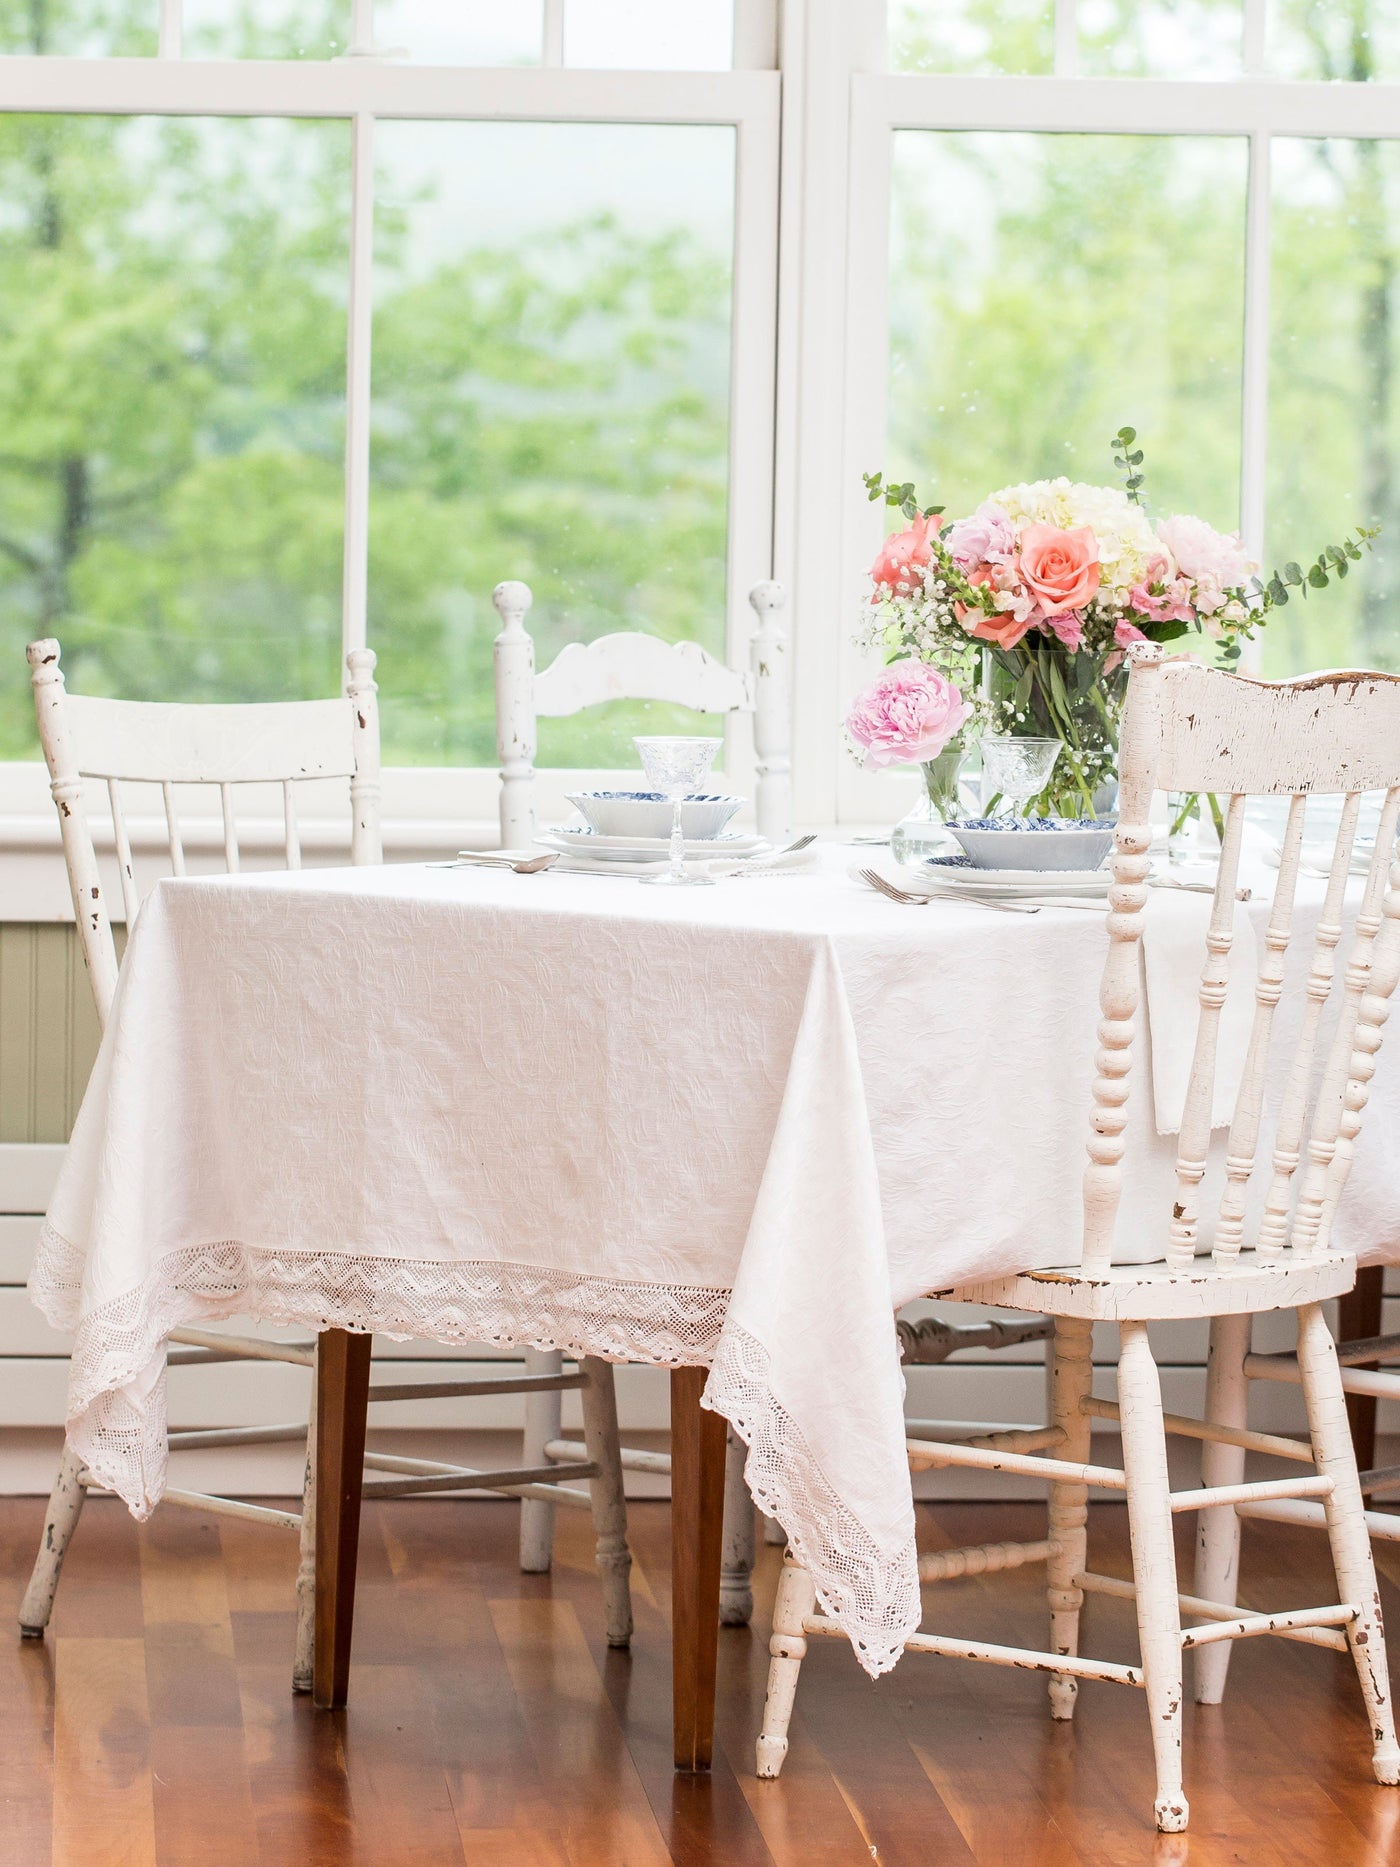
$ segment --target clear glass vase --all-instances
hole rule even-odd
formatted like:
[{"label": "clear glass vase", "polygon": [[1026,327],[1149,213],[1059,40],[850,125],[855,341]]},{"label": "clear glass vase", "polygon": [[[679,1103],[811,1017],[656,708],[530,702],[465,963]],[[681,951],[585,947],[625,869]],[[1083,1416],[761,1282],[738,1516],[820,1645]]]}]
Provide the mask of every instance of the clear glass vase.
[{"label": "clear glass vase", "polygon": [[928,856],[956,851],[956,845],[941,826],[965,814],[960,795],[959,779],[966,748],[960,739],[949,745],[936,759],[921,764],[921,788],[913,807],[891,832],[891,851],[896,863],[915,864]]},{"label": "clear glass vase", "polygon": [[1002,737],[1059,738],[1064,748],[1043,791],[1029,801],[1024,815],[1092,818],[1111,813],[1116,808],[1118,731],[1126,689],[1126,670],[1120,657],[1070,651],[1036,636],[1008,650],[988,647],[983,654],[982,687],[989,714],[989,731]]},{"label": "clear glass vase", "polygon": [[1222,806],[1214,795],[1202,793],[1169,793],[1168,860],[1174,866],[1216,865],[1220,859],[1223,824]]}]

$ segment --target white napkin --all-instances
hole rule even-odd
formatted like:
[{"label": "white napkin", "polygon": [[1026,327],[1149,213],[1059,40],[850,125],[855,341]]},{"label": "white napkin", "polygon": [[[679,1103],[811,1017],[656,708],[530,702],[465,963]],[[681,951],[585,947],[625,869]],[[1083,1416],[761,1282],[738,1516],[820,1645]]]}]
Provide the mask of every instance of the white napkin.
[{"label": "white napkin", "polygon": [[[1162,888],[1150,890],[1142,944],[1156,1132],[1170,1136],[1180,1132],[1197,1033],[1200,979],[1207,955],[1205,941],[1213,904],[1210,896]],[[1257,945],[1253,922],[1247,904],[1236,903],[1227,994],[1219,1022],[1211,1126],[1217,1128],[1230,1124],[1241,1083],[1255,1007]]]}]

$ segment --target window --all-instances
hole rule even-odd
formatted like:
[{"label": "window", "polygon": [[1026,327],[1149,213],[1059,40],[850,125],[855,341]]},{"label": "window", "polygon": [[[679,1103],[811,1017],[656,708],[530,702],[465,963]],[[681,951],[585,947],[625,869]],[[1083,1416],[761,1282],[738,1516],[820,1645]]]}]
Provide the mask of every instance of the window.
[{"label": "window", "polygon": [[[890,9],[891,63],[907,77],[855,77],[861,109],[855,162],[889,181],[889,242],[875,263],[888,265],[887,457],[900,475],[930,481],[953,506],[1010,479],[1056,472],[1099,478],[1109,467],[1107,437],[1128,422],[1146,449],[1150,493],[1242,531],[1265,563],[1314,553],[1360,522],[1384,527],[1377,549],[1321,601],[1296,602],[1260,637],[1261,669],[1274,676],[1339,662],[1400,668],[1400,285],[1400,94],[1400,8],[1388,0],[1178,0],[894,1]],[[1314,82],[1259,84],[1261,72]]]},{"label": "window", "polygon": [[[58,634],[74,689],[149,698],[264,698],[333,692],[345,647],[367,639],[380,656],[387,763],[486,768],[494,759],[491,587],[506,576],[530,580],[541,660],[569,641],[632,626],[739,654],[747,637],[743,593],[771,570],[778,86],[773,74],[735,68],[731,0],[663,10],[612,0],[0,0],[0,84],[0,761],[36,754],[22,648],[36,633]],[[628,734],[664,710],[613,709],[543,729],[541,759],[564,766],[632,764]],[[492,808],[486,772],[456,813]]]}]

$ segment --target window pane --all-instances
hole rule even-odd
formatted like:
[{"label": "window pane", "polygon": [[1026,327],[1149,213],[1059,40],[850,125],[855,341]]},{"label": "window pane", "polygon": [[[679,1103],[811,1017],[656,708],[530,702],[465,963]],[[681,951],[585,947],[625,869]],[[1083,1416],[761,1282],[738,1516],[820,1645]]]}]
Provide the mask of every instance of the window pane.
[{"label": "window pane", "polygon": [[108,55],[153,56],[157,48],[158,0],[47,0],[0,0],[0,54],[96,57]]},{"label": "window pane", "polygon": [[[491,644],[498,627],[489,592],[504,577],[529,581],[537,599],[530,623],[542,667],[568,641],[634,627],[724,650],[730,286],[734,160],[733,130],[721,127],[399,122],[378,128],[370,594],[372,643],[380,653],[387,757],[406,762],[490,763],[494,758]],[[542,724],[541,762],[634,764],[627,735],[661,716],[632,709],[621,726],[590,717]]]},{"label": "window pane", "polygon": [[890,19],[890,57],[893,70],[917,72],[981,74],[1048,74],[1053,68],[1054,0],[892,0]]},{"label": "window pane", "polygon": [[1125,423],[1138,429],[1153,504],[1189,511],[1229,529],[1238,523],[1246,146],[1243,139],[919,132],[895,136],[891,299],[890,457],[888,470],[915,481],[955,512],[968,510],[1001,484],[1057,474],[1100,483],[1115,479],[1109,439]]},{"label": "window pane", "polygon": [[565,0],[565,63],[571,66],[604,69],[728,69],[733,63],[733,0],[690,0],[690,4],[659,5],[656,0]]},{"label": "window pane", "polygon": [[543,0],[376,0],[376,39],[387,48],[405,48],[414,62],[471,65],[528,65],[540,63],[543,31]]},{"label": "window pane", "polygon": [[1400,272],[1400,145],[1393,143],[1280,140],[1273,145],[1272,316],[1268,547],[1272,560],[1307,562],[1357,523],[1384,527],[1372,550],[1346,579],[1276,612],[1264,634],[1266,672],[1279,675],[1325,666],[1361,666],[1400,670]]},{"label": "window pane", "polygon": [[1400,79],[1400,0],[1269,0],[1267,56],[1271,72],[1292,78],[1353,82]]},{"label": "window pane", "polygon": [[196,121],[3,115],[0,127],[0,757],[35,755],[22,646],[35,635],[57,634],[74,690],[140,698],[245,699],[333,693],[338,683],[343,485],[342,451],[348,208],[348,125],[257,120]]},{"label": "window pane", "polygon": [[344,54],[348,44],[350,0],[183,0],[183,53],[192,58],[328,59]]},{"label": "window pane", "polygon": [[1240,0],[1080,0],[1078,11],[1080,70],[1085,75],[1114,75],[1215,80],[1240,76],[1242,65],[1242,14]]}]

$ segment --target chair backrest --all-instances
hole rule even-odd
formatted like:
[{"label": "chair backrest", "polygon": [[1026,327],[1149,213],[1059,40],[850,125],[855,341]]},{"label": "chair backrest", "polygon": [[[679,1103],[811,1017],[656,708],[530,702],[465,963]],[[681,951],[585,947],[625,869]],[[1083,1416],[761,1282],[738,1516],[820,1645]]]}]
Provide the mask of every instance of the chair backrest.
[{"label": "chair backrest", "polygon": [[[1308,797],[1341,797],[1340,819],[1306,971],[1300,985],[1301,1023],[1277,1099],[1262,1211],[1250,1242],[1264,1259],[1325,1249],[1334,1207],[1347,1177],[1391,996],[1400,977],[1400,866],[1395,843],[1400,807],[1400,675],[1334,672],[1280,683],[1252,680],[1165,656],[1160,645],[1141,643],[1128,650],[1130,681],[1120,749],[1120,791],[1090,1138],[1082,1261],[1089,1270],[1110,1263],[1119,1197],[1151,839],[1149,808],[1154,790],[1214,795],[1225,803],[1223,840],[1200,984],[1197,1034],[1179,1138],[1166,1260],[1177,1271],[1192,1266],[1201,1229],[1201,1189],[1207,1168],[1221,1014],[1227,991],[1246,803],[1251,796],[1289,798],[1275,893],[1260,950],[1251,1030],[1228,1138],[1224,1187],[1214,1229],[1213,1260],[1227,1265],[1245,1244],[1247,1196],[1261,1151],[1260,1140],[1277,1005],[1283,997]],[[1332,1034],[1322,1041],[1324,1007],[1332,995],[1363,792],[1382,793],[1375,847],[1364,876]]]},{"label": "chair backrest", "polygon": [[786,634],[780,620],[786,594],[773,581],[756,584],[748,598],[758,620],[750,642],[750,668],[742,671],[727,666],[694,642],[669,643],[642,632],[624,632],[566,646],[548,668],[536,674],[533,642],[523,623],[534,599],[526,584],[509,580],[496,586],[492,599],[504,625],[495,642],[497,739],[502,781],[500,811],[503,847],[527,844],[534,831],[533,791],[538,717],[565,717],[613,699],[668,702],[706,713],[752,714],[756,768],[755,814],[760,832],[776,841],[787,834],[791,816],[791,722],[786,666]]},{"label": "chair backrest", "polygon": [[174,787],[181,785],[217,785],[221,795],[224,865],[229,873],[238,872],[240,852],[233,806],[234,786],[280,784],[282,793],[285,866],[300,868],[301,848],[294,788],[305,780],[348,778],[352,806],[351,860],[358,865],[382,860],[379,815],[379,733],[373,652],[361,649],[349,653],[347,694],[335,699],[257,704],[194,704],[134,702],[67,694],[57,641],[33,642],[27,648],[39,733],[57,807],[79,934],[100,1021],[105,1024],[116,984],[118,959],[84,798],[84,779],[106,780],[126,923],[131,926],[139,905],[129,830],[121,792],[123,782],[161,785],[171,872],[185,874],[185,850]]}]

